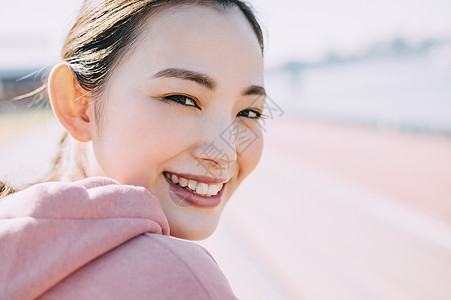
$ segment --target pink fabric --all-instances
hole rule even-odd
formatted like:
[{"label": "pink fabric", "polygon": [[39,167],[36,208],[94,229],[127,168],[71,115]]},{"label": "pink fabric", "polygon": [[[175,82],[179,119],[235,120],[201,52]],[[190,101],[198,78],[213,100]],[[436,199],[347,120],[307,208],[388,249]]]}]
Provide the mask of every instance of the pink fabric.
[{"label": "pink fabric", "polygon": [[121,185],[109,178],[91,178],[73,183],[49,183],[39,184],[4,199],[0,201],[0,299],[18,299],[160,299],[235,299],[228,283],[216,264],[204,249],[195,244],[169,237],[169,225],[157,198],[144,188]]}]

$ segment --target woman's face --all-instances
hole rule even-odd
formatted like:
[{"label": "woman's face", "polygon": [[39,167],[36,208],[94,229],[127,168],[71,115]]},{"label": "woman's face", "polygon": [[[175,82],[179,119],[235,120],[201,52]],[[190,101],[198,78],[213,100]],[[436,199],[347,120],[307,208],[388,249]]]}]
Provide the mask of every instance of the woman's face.
[{"label": "woman's face", "polygon": [[263,63],[258,41],[248,22],[238,9],[220,12],[211,8],[196,6],[182,6],[157,15],[145,27],[135,46],[120,63],[109,80],[107,93],[98,101],[105,101],[92,136],[96,174],[108,176],[124,184],[144,186],[157,196],[168,219],[173,236],[188,239],[202,239],[208,237],[215,229],[224,206],[243,179],[255,168],[261,156],[263,141],[260,123],[258,118],[264,106]]}]

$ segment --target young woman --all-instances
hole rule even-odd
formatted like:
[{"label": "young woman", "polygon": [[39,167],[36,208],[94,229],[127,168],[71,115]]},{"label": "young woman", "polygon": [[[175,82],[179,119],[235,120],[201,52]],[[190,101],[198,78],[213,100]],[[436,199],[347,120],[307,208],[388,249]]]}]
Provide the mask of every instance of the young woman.
[{"label": "young woman", "polygon": [[62,53],[63,62],[54,67],[49,77],[48,89],[53,111],[69,134],[64,139],[51,176],[52,182],[38,184],[0,200],[0,289],[3,299],[226,299],[234,297],[226,280],[210,256],[201,247],[168,236],[191,240],[204,239],[214,232],[223,209],[238,186],[256,166],[260,158],[263,144],[260,124],[265,98],[263,78],[263,43],[261,30],[249,6],[238,0],[154,0],[104,1],[86,0],[65,42]]}]

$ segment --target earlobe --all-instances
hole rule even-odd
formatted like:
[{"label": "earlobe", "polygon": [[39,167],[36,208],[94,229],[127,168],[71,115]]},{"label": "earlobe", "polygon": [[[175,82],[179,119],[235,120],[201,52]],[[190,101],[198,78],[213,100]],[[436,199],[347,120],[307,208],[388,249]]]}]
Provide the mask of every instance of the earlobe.
[{"label": "earlobe", "polygon": [[61,63],[54,67],[49,76],[48,88],[51,105],[54,112],[57,118],[60,122],[77,141],[86,142],[91,140],[91,129],[93,125],[88,113],[91,104],[85,90],[81,88],[74,73],[68,65]]}]

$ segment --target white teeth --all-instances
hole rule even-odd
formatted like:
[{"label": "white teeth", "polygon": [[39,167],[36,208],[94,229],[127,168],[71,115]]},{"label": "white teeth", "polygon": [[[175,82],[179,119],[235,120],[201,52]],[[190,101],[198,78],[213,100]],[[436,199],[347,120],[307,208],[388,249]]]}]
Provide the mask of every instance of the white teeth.
[{"label": "white teeth", "polygon": [[209,185],[204,183],[199,183],[196,190],[196,193],[201,194],[207,194],[209,187]]},{"label": "white teeth", "polygon": [[179,185],[183,187],[187,187],[188,185],[188,180],[185,178],[181,177],[179,180]]},{"label": "white teeth", "polygon": [[198,182],[193,180],[189,180],[188,183],[189,190],[190,189],[194,191],[197,189],[198,183]]},{"label": "white teeth", "polygon": [[206,192],[210,195],[216,195],[218,193],[219,189],[218,190],[218,185],[209,185],[208,188],[208,192]]},{"label": "white teeth", "polygon": [[185,178],[176,176],[177,175],[171,174],[170,174],[166,172],[164,175],[175,184],[177,184],[184,188],[188,187],[191,191],[197,194],[201,195],[205,197],[210,197],[218,194],[219,192],[223,187],[223,183],[217,184],[212,184],[210,185],[202,182],[198,182],[194,180],[189,180]]}]

